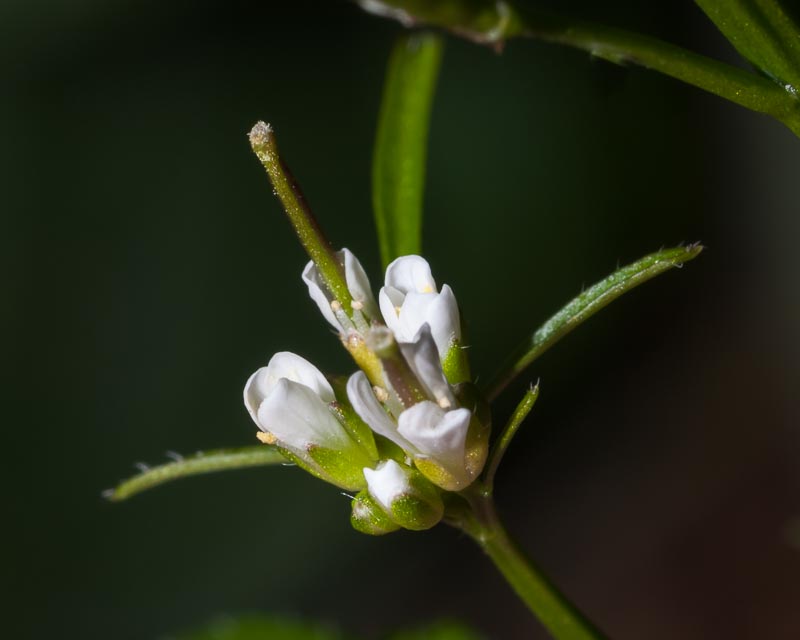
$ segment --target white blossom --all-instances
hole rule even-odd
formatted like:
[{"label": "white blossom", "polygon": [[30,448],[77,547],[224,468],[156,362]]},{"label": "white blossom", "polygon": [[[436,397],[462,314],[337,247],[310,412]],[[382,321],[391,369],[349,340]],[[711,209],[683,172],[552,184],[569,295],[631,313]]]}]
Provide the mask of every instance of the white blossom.
[{"label": "white blossom", "polygon": [[411,255],[398,258],[387,267],[384,286],[379,292],[379,304],[385,322],[393,332],[398,342],[413,342],[424,324],[429,324],[440,358],[444,358],[454,342],[460,340],[461,336],[459,311],[455,297],[449,286],[445,285],[438,291],[428,263],[421,256]]},{"label": "white blossom", "polygon": [[300,356],[289,352],[281,352],[274,355],[266,367],[259,368],[247,381],[244,391],[245,406],[258,427],[273,436],[284,446],[292,450],[304,451],[310,443],[336,449],[347,448],[350,439],[346,431],[330,411],[328,404],[335,400],[333,389],[322,373],[312,364]]},{"label": "white blossom", "polygon": [[423,401],[402,412],[398,420],[398,433],[412,444],[417,453],[416,459],[430,459],[447,472],[459,487],[467,486],[473,479],[466,465],[466,440],[472,417],[471,412],[464,407],[447,411],[434,402]]},{"label": "white blossom", "polygon": [[244,403],[253,420],[265,435],[258,439],[271,444],[276,444],[287,457],[317,476],[340,487],[351,490],[364,489],[365,483],[362,468],[375,465],[377,455],[369,433],[369,441],[349,429],[340,421],[341,413],[335,403],[335,395],[330,384],[316,367],[301,357],[288,352],[281,352],[272,357],[268,365],[255,372],[247,381],[244,391]]}]

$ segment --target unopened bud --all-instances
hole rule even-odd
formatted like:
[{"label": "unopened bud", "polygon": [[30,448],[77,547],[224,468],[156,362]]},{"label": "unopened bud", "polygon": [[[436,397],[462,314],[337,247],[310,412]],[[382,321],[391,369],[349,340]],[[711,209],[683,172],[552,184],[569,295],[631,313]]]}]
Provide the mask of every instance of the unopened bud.
[{"label": "unopened bud", "polygon": [[364,473],[369,493],[395,523],[409,530],[425,530],[434,526],[442,519],[444,508],[438,490],[416,470],[391,460],[387,460],[380,463],[376,469],[365,468]]}]

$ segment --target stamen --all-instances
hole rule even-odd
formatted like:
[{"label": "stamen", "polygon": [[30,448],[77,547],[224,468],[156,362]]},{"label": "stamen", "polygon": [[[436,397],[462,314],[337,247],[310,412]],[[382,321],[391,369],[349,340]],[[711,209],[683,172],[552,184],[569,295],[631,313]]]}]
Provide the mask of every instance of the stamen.
[{"label": "stamen", "polygon": [[261,443],[269,445],[273,445],[277,443],[277,438],[271,432],[259,431],[256,433],[256,437]]},{"label": "stamen", "polygon": [[363,302],[359,300],[353,300],[351,304],[352,309],[355,310],[359,310],[363,309]]},{"label": "stamen", "polygon": [[383,388],[378,386],[374,386],[373,391],[375,395],[379,402],[384,403],[389,399],[389,394],[387,390]]},{"label": "stamen", "polygon": [[452,407],[452,404],[450,400],[446,397],[441,397],[437,399],[437,401],[438,405],[443,409],[448,409]]}]

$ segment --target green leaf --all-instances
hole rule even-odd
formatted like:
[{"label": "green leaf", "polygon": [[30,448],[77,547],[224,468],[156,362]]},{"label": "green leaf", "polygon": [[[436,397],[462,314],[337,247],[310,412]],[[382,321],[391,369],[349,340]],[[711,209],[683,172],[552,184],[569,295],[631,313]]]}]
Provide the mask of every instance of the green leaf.
[{"label": "green leaf", "polygon": [[274,447],[267,444],[247,447],[215,450],[206,452],[200,452],[184,458],[180,457],[171,462],[145,470],[140,474],[122,482],[115,488],[104,494],[110,501],[122,501],[136,494],[164,483],[184,477],[217,471],[287,463],[286,458]]},{"label": "green leaf", "polygon": [[213,622],[203,629],[198,631],[179,635],[176,640],[345,640],[345,636],[334,629],[322,625],[296,621],[277,617],[252,615],[232,618],[223,618]]},{"label": "green leaf", "polygon": [[704,248],[699,244],[663,250],[649,255],[616,271],[577,296],[547,321],[512,355],[507,364],[487,386],[486,395],[490,400],[494,398],[520,373],[554,344],[612,301],[644,282],[664,272],[681,265],[697,256]]},{"label": "green leaf", "polygon": [[385,267],[397,256],[421,253],[421,230],[427,143],[430,115],[443,48],[442,38],[431,33],[407,33],[400,37],[394,47],[389,61],[380,112],[372,169],[374,211],[381,255]]},{"label": "green leaf", "polygon": [[800,30],[776,0],[694,0],[742,56],[793,93],[800,91]]},{"label": "green leaf", "polygon": [[412,630],[402,631],[390,636],[390,640],[482,640],[482,636],[460,623],[449,621],[440,621],[431,625]]}]

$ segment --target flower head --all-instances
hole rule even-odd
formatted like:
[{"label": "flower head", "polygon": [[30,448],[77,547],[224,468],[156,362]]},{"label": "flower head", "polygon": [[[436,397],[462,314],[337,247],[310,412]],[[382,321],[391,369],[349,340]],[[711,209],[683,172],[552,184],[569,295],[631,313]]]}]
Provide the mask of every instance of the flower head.
[{"label": "flower head", "polygon": [[398,258],[387,267],[385,278],[385,286],[380,290],[379,297],[380,308],[385,322],[394,333],[398,343],[413,342],[425,323],[429,326],[441,360],[445,359],[448,352],[461,337],[460,316],[454,294],[448,285],[444,285],[439,292],[432,276],[429,264],[421,256],[411,255]]},{"label": "flower head", "polygon": [[268,365],[257,370],[249,379],[244,390],[244,403],[255,423],[266,434],[261,441],[276,444],[288,457],[319,477],[347,489],[361,489],[365,483],[360,471],[363,467],[374,464],[375,460],[369,448],[362,445],[338,418],[333,405],[336,399],[330,383],[314,365],[298,355],[288,352],[281,352],[272,357]]}]

